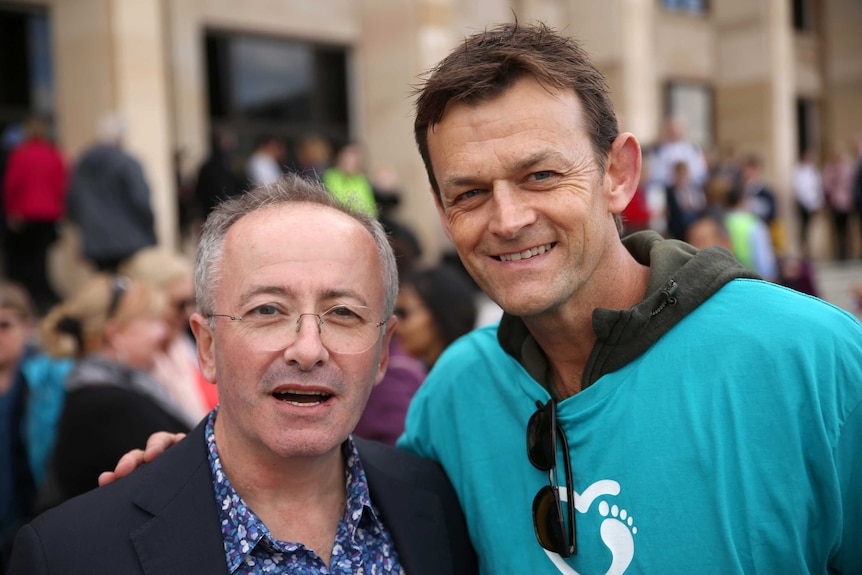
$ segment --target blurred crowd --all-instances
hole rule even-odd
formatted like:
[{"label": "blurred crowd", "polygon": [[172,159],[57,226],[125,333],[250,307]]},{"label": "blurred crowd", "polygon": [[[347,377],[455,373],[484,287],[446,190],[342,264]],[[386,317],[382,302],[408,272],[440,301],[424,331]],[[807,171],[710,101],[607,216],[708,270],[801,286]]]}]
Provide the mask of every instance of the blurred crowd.
[{"label": "blurred crowd", "polygon": [[[2,185],[2,273],[0,288],[0,568],[18,526],[34,514],[96,486],[99,472],[112,468],[120,455],[143,444],[155,430],[187,431],[219,402],[216,387],[204,379],[199,369],[188,317],[195,311],[194,261],[186,254],[157,245],[148,179],[140,162],[122,146],[126,127],[121,118],[110,116],[100,121],[97,140],[71,165],[51,140],[48,128],[38,117],[3,134],[0,174]],[[213,133],[210,152],[191,179],[177,176],[181,235],[194,239],[203,220],[215,205],[256,185],[273,181],[289,170],[321,181],[332,194],[377,217],[387,230],[398,260],[401,282],[395,312],[398,320],[387,377],[375,388],[355,434],[393,444],[403,430],[407,405],[444,349],[467,331],[498,321],[501,311],[478,289],[453,253],[431,263],[415,231],[396,215],[403,194],[394,171],[386,166],[369,170],[360,143],[349,142],[337,148],[318,134],[308,134],[291,150],[274,134],[260,138],[247,158],[239,157],[236,133],[219,129]],[[775,190],[764,177],[760,157],[738,157],[730,148],[717,155],[701,149],[686,137],[682,124],[669,119],[661,141],[643,151],[643,176],[636,196],[623,214],[624,234],[648,228],[699,247],[722,245],[764,278],[816,296],[811,260],[811,225],[818,220],[831,230],[829,245],[836,260],[858,257],[851,232],[862,229],[862,140],[847,148],[836,147],[822,164],[814,150],[802,154],[792,176],[795,214],[781,213]],[[91,272],[69,295],[60,296],[51,281],[49,257],[61,224],[75,226],[80,234],[81,255]],[[793,253],[786,223],[790,217],[798,221],[800,253]]]},{"label": "blurred crowd", "polygon": [[[652,228],[667,237],[685,241],[698,248],[714,245],[726,247],[747,267],[757,272],[764,278],[812,295],[818,295],[812,262],[815,256],[841,261],[860,256],[857,245],[862,245],[862,138],[842,146],[836,144],[824,162],[819,162],[816,150],[803,151],[789,178],[792,188],[782,195],[764,176],[763,161],[757,154],[738,155],[735,149],[703,150],[685,136],[684,127],[678,119],[667,120],[660,142],[644,148],[641,183],[636,196],[624,213],[625,233]],[[813,247],[816,242],[813,232],[815,225],[827,232],[824,244],[828,254],[815,254]],[[790,196],[793,214],[783,212],[778,196]],[[789,237],[793,221],[799,237]]]}]

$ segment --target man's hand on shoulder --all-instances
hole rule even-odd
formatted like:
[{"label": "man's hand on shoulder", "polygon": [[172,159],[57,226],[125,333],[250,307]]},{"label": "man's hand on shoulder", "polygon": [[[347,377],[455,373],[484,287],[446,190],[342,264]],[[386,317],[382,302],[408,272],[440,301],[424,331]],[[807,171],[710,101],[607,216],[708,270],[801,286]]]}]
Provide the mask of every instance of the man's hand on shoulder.
[{"label": "man's hand on shoulder", "polygon": [[168,448],[177,443],[185,437],[185,433],[156,432],[148,438],[145,449],[136,449],[128,452],[121,457],[114,470],[101,473],[98,478],[98,486],[103,486],[128,475],[142,465],[153,461]]}]

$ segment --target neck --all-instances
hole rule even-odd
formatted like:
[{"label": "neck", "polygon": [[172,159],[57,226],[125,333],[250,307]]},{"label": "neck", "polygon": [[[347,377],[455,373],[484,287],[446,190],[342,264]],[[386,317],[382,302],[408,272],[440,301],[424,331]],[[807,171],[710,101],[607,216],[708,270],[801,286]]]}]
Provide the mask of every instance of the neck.
[{"label": "neck", "polygon": [[345,464],[340,448],[322,456],[284,458],[274,454],[269,457],[261,457],[252,450],[244,448],[227,433],[216,418],[216,438],[222,468],[236,491],[278,540],[301,543],[318,554],[329,565],[337,527],[344,513],[346,498]]},{"label": "neck", "polygon": [[613,309],[627,309],[635,305],[643,299],[649,277],[649,267],[639,264],[620,243],[619,264],[597,272],[591,280],[591,288],[586,288],[558,309],[540,316],[523,318],[526,326],[546,356],[549,364],[551,379],[559,399],[565,399],[583,390],[583,376],[586,365],[594,349],[597,339],[592,323],[593,311],[598,308]]}]

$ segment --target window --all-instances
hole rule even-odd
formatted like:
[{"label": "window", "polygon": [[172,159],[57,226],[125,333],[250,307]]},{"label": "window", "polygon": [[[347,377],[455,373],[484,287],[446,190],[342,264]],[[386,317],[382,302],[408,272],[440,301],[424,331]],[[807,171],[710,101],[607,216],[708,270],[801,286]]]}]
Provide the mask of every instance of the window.
[{"label": "window", "polygon": [[820,134],[819,130],[820,126],[819,110],[816,101],[809,99],[799,98],[796,102],[797,140],[797,157],[799,157],[805,152],[811,150],[818,150],[820,147]]},{"label": "window", "polygon": [[794,30],[798,32],[814,32],[816,24],[814,0],[792,0],[792,13]]},{"label": "window", "polygon": [[30,115],[37,114],[51,120],[54,112],[52,63],[50,56],[50,33],[46,11],[41,9],[0,4],[0,79],[0,132],[8,126],[22,122]]},{"label": "window", "polygon": [[704,15],[707,11],[707,0],[662,0],[662,5],[668,10],[674,12],[688,13],[694,15]]},{"label": "window", "polygon": [[685,127],[686,137],[704,149],[710,149],[714,143],[714,102],[712,88],[706,83],[673,81],[668,83],[666,90],[666,107],[665,112],[667,117],[680,119]]},{"label": "window", "polygon": [[296,141],[306,133],[315,132],[325,137],[335,146],[348,141],[350,134],[348,90],[348,49],[343,47],[278,38],[209,31],[205,37],[207,66],[209,111],[212,127],[229,127],[238,134],[240,154],[246,154],[260,136],[272,134],[283,140],[291,152]]}]

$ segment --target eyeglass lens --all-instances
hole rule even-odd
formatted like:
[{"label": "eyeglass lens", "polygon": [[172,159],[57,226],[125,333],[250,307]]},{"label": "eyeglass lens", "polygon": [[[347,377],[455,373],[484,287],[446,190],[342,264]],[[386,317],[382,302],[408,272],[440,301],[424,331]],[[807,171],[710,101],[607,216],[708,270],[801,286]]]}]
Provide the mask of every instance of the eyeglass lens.
[{"label": "eyeglass lens", "polygon": [[238,327],[247,331],[249,337],[254,338],[257,346],[266,351],[279,351],[287,348],[297,340],[302,329],[310,329],[303,324],[310,321],[316,324],[322,346],[335,353],[352,354],[365,352],[374,345],[380,336],[382,323],[374,321],[373,311],[363,306],[350,306],[338,305],[319,314],[308,312],[300,314],[294,312],[265,315],[254,315],[248,314],[240,319]]},{"label": "eyeglass lens", "polygon": [[556,449],[555,432],[556,420],[553,402],[539,408],[530,418],[527,429],[527,436],[528,456],[531,463],[537,468],[544,471],[552,470],[556,464]]}]

